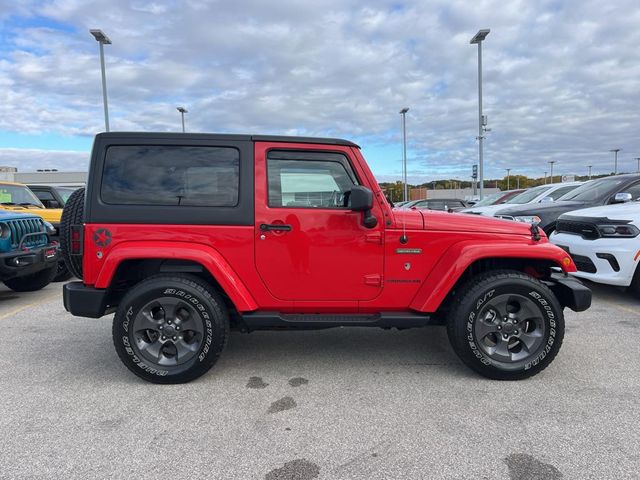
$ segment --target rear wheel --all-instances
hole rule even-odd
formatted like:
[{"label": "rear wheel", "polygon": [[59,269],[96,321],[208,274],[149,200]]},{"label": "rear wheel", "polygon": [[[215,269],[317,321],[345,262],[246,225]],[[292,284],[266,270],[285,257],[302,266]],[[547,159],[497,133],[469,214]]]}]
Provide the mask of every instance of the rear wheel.
[{"label": "rear wheel", "polygon": [[182,383],[190,381],[204,374],[214,365],[225,346],[229,332],[229,319],[223,301],[205,282],[194,276],[157,275],[144,280],[131,289],[120,303],[113,322],[113,339],[116,350],[123,363],[137,376],[154,383]]},{"label": "rear wheel", "polygon": [[55,265],[32,274],[14,278],[4,281],[4,284],[11,289],[17,292],[27,292],[40,290],[53,281],[57,271],[57,266]]},{"label": "rear wheel", "polygon": [[549,365],[559,351],[564,335],[564,321],[562,309],[554,295],[548,287],[536,279],[517,271],[487,272],[473,279],[460,289],[448,319],[448,335],[455,352],[465,364],[477,372],[492,379],[507,380],[523,379],[537,374]]},{"label": "rear wheel", "polygon": [[65,264],[71,274],[82,280],[82,256],[73,256],[70,254],[71,244],[71,225],[82,225],[84,221],[84,212],[85,188],[80,188],[71,194],[65,205],[61,218],[60,229],[60,243],[62,256]]}]

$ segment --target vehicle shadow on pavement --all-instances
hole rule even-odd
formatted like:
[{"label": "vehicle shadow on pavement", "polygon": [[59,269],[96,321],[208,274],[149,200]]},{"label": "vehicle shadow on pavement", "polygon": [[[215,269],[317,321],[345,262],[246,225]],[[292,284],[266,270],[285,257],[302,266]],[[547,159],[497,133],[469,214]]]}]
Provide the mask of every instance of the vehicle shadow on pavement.
[{"label": "vehicle shadow on pavement", "polygon": [[260,331],[249,334],[233,333],[217,368],[243,368],[265,370],[280,370],[323,369],[341,371],[352,369],[383,370],[391,368],[411,371],[426,368],[458,373],[467,371],[450,348],[445,329],[441,327],[431,327],[402,330],[403,331],[349,327],[309,331]]}]

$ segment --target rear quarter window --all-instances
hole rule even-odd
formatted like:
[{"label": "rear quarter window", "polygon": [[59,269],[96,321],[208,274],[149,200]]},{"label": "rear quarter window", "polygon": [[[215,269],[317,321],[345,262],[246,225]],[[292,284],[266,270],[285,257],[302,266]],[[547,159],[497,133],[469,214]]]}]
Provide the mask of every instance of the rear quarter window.
[{"label": "rear quarter window", "polygon": [[239,185],[240,152],[232,147],[171,146],[128,145],[124,146],[109,146],[106,152],[100,193],[102,201],[107,204],[126,205],[194,206],[232,207],[238,205]]}]

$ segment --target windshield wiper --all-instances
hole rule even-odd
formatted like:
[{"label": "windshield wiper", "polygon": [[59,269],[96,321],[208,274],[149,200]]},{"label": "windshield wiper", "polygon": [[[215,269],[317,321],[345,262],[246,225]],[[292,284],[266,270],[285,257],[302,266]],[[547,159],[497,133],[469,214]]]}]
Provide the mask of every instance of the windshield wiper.
[{"label": "windshield wiper", "polygon": [[18,204],[21,206],[33,206],[39,208],[43,208],[39,205],[28,202],[23,202]]},{"label": "windshield wiper", "polygon": [[1,205],[16,205],[16,203],[12,202],[0,202]]}]

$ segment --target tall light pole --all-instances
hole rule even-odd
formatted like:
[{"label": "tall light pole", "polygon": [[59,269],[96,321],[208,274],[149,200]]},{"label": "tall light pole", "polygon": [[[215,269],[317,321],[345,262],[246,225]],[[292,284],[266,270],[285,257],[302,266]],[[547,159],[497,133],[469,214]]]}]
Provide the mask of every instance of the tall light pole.
[{"label": "tall light pole", "polygon": [[509,190],[510,184],[510,168],[508,168],[506,169],[507,173],[507,190]]},{"label": "tall light pole", "polygon": [[106,43],[108,45],[112,44],[111,40],[99,29],[91,29],[90,32],[98,42],[100,47],[100,59],[101,63],[102,83],[103,100],[105,121],[105,128],[108,133],[110,131],[109,127],[108,104],[107,99],[106,78],[104,56],[104,51],[103,47]]},{"label": "tall light pole", "polygon": [[404,192],[404,196],[403,201],[408,201],[407,171],[407,159],[406,136],[406,114],[410,108],[406,107],[399,112],[402,116],[403,143],[403,174]]},{"label": "tall light pole", "polygon": [[609,151],[614,153],[614,175],[617,175],[617,162],[618,152],[622,149],[618,148],[614,148],[616,149],[612,149]]},{"label": "tall light pole", "polygon": [[185,133],[185,127],[184,114],[189,112],[184,107],[180,106],[176,109],[181,113],[182,127],[182,132]]},{"label": "tall light pole", "polygon": [[550,183],[553,184],[553,166],[556,161],[551,161],[547,162],[550,164]]},{"label": "tall light pole", "polygon": [[637,171],[637,173],[640,173],[640,157],[635,157],[634,159],[638,162]]},{"label": "tall light pole", "polygon": [[588,175],[588,179],[591,180],[592,174],[591,175],[592,169],[592,165],[588,165],[588,170],[589,168]]},{"label": "tall light pole", "polygon": [[479,131],[478,129],[479,153],[479,174],[480,190],[479,195],[481,200],[483,199],[484,187],[483,156],[483,139],[484,141],[483,129],[484,125],[482,109],[482,42],[490,32],[490,29],[480,29],[470,41],[470,44],[478,44],[478,50],[478,112],[479,112],[478,123]]},{"label": "tall light pole", "polygon": [[547,171],[545,171],[544,174],[544,185],[548,184],[547,183]]}]

